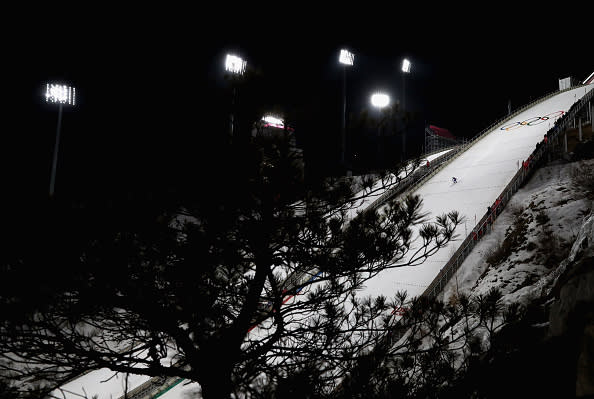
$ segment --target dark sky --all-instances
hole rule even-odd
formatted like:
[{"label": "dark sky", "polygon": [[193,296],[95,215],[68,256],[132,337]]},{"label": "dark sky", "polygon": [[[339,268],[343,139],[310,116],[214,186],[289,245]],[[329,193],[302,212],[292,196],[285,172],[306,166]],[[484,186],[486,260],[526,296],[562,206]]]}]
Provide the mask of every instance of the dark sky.
[{"label": "dark sky", "polygon": [[[43,102],[43,83],[54,79],[76,85],[78,106],[64,111],[57,187],[86,190],[108,190],[137,182],[147,185],[170,178],[176,171],[191,164],[188,158],[207,157],[209,140],[226,121],[225,107],[229,83],[222,78],[224,53],[234,51],[246,58],[249,66],[259,73],[256,94],[268,104],[297,113],[296,127],[322,150],[335,147],[340,120],[342,72],[337,62],[339,48],[346,46],[356,54],[355,66],[348,71],[349,109],[353,114],[367,108],[371,92],[383,88],[397,98],[401,95],[400,61],[406,56],[414,63],[406,84],[407,103],[422,121],[450,129],[457,136],[471,137],[507,111],[508,99],[516,107],[558,88],[558,78],[572,75],[582,80],[593,70],[590,33],[585,24],[555,25],[553,12],[535,14],[531,19],[512,16],[505,11],[471,11],[460,17],[424,9],[350,10],[349,16],[331,12],[320,16],[315,7],[291,10],[228,7],[234,12],[190,9],[155,8],[146,13],[130,10],[113,14],[84,9],[48,30],[48,17],[24,18],[17,31],[5,37],[4,76],[11,98],[3,111],[6,185],[18,193],[24,187],[38,195],[46,190],[56,129],[57,109]],[[410,132],[418,142],[423,131]]]}]

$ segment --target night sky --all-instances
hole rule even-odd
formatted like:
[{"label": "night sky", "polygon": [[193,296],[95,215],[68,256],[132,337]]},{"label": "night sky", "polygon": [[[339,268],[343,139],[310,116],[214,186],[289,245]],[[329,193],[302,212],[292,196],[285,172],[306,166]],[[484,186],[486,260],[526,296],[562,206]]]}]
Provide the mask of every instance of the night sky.
[{"label": "night sky", "polygon": [[341,115],[342,68],[336,60],[343,45],[355,53],[355,66],[347,72],[349,112],[354,115],[369,107],[369,95],[381,88],[398,100],[401,93],[400,63],[405,56],[412,61],[412,73],[407,76],[406,93],[408,107],[415,112],[420,128],[410,133],[410,146],[420,151],[423,123],[431,123],[448,129],[456,136],[469,138],[506,113],[509,99],[514,108],[558,88],[558,78],[573,76],[581,80],[593,71],[591,36],[584,24],[552,25],[556,17],[550,10],[522,19],[503,10],[487,12],[469,10],[470,16],[455,18],[436,10],[428,16],[427,10],[403,9],[354,11],[347,16],[329,14],[321,15],[313,9],[235,9],[231,17],[220,12],[177,9],[154,8],[146,15],[130,9],[121,14],[95,15],[93,10],[84,10],[53,29],[46,29],[47,18],[29,19],[6,41],[4,79],[12,98],[3,107],[4,186],[9,196],[46,197],[57,121],[57,107],[44,103],[44,83],[55,79],[77,87],[77,107],[64,111],[56,191],[76,195],[117,192],[133,186],[158,188],[172,180],[199,184],[194,177],[207,172],[210,144],[226,125],[229,84],[224,78],[223,61],[227,51],[243,56],[256,76],[250,88],[241,93],[240,104],[256,97],[263,108],[280,109],[294,116],[297,133],[309,144],[310,153],[321,156],[320,166],[336,161]]}]

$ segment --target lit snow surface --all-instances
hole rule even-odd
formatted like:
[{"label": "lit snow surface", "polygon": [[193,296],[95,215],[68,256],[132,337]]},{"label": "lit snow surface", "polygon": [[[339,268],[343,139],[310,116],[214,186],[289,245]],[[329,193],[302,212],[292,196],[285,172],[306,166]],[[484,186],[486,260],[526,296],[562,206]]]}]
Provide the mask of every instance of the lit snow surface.
[{"label": "lit snow surface", "polygon": [[[92,371],[68,382],[50,394],[52,398],[68,399],[93,398],[96,394],[98,399],[117,399],[123,396],[127,386],[128,391],[150,380],[151,376],[133,374],[117,373],[107,368],[101,369]],[[160,360],[163,365],[170,364],[174,352],[169,348],[167,358]]]},{"label": "lit snow surface", "polygon": [[167,399],[195,399],[202,398],[200,385],[195,382],[191,382],[185,379],[184,381],[176,385],[160,396],[158,398]]},{"label": "lit snow surface", "polygon": [[[366,286],[359,292],[360,296],[372,296],[383,295],[391,298],[397,290],[406,290],[410,297],[420,295],[431,282],[475,225],[475,216],[477,221],[485,214],[488,206],[492,205],[515,174],[523,161],[534,151],[536,144],[542,140],[544,135],[553,125],[554,119],[532,126],[525,125],[509,131],[501,130],[501,126],[506,126],[515,121],[522,122],[559,111],[567,112],[573,103],[577,101],[588,91],[594,88],[594,84],[563,92],[535,105],[507,121],[502,122],[428,180],[413,193],[420,195],[423,200],[423,212],[428,212],[431,221],[437,216],[456,209],[467,220],[457,228],[458,240],[450,243],[422,264],[414,267],[399,267],[383,271],[367,282]],[[81,386],[85,386],[87,393],[99,393],[99,399],[110,398],[117,398],[123,394],[122,376],[118,381],[112,381],[99,386],[98,381],[114,376],[112,371],[102,369],[88,374],[68,384],[74,391],[82,393]],[[199,385],[195,383],[187,384],[185,380],[159,397],[165,399],[182,399],[196,396]],[[135,383],[129,382],[129,390],[149,378],[135,377]],[[459,180],[457,184],[451,183],[454,176]],[[67,394],[68,399],[81,396]],[[414,251],[414,242],[410,252]]]},{"label": "lit snow surface", "polygon": [[[126,385],[126,374],[120,373],[116,373],[106,368],[102,368],[88,373],[60,387],[62,391],[54,390],[50,397],[55,398],[60,398],[71,399],[84,397],[91,398],[95,395],[98,395],[98,399],[115,399],[119,398],[123,395]],[[128,391],[141,384],[149,380],[152,377],[137,375],[129,375],[127,383]]]},{"label": "lit snow surface", "polygon": [[[346,220],[351,220],[360,212],[372,204],[372,203],[383,195],[385,191],[381,189],[394,187],[397,181],[397,178],[404,179],[408,175],[412,174],[415,170],[414,161],[408,163],[405,168],[402,168],[397,177],[394,174],[390,174],[384,179],[379,179],[372,185],[371,190],[362,190],[354,195],[357,197],[363,197],[354,204],[353,204],[352,208],[348,209],[345,216]],[[424,167],[426,161],[432,162],[435,159],[451,151],[452,148],[428,155],[421,159],[418,167]]]}]

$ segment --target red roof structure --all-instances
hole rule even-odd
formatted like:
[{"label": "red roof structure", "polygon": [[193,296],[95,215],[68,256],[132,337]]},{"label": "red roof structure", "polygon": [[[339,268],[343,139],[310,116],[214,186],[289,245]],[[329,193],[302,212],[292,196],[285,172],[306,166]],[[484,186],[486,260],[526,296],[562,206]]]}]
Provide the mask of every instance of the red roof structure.
[{"label": "red roof structure", "polygon": [[434,133],[435,134],[442,137],[455,140],[456,139],[454,135],[448,130],[443,128],[438,127],[434,125],[429,125],[429,127]]}]

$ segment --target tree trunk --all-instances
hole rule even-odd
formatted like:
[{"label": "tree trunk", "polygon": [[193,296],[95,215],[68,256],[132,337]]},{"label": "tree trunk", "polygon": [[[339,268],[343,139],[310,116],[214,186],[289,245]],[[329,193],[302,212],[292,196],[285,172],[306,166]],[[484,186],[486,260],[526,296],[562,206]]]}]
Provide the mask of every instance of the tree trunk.
[{"label": "tree trunk", "polygon": [[200,383],[202,390],[202,397],[205,399],[226,399],[230,397],[232,384],[231,379],[231,370],[226,370],[220,367],[213,366],[205,372],[204,376],[199,383]]}]

